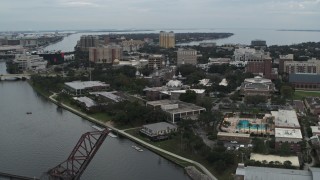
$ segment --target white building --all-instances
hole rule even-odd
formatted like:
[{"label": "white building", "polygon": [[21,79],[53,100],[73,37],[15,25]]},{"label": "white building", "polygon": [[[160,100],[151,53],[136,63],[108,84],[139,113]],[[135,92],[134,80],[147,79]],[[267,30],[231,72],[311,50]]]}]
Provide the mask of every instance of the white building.
[{"label": "white building", "polygon": [[22,54],[18,54],[20,55],[16,55],[15,59],[12,61],[16,64],[17,64],[19,69],[24,71],[25,70],[42,70],[46,69],[47,64],[48,62],[38,55],[32,55]]},{"label": "white building", "polygon": [[262,61],[266,59],[271,59],[270,54],[269,52],[264,52],[264,50],[257,50],[253,48],[246,47],[244,48],[240,47],[240,48],[234,50],[234,61],[229,63],[238,66],[243,66],[247,65],[248,62]]},{"label": "white building", "polygon": [[280,128],[287,128],[296,129],[300,129],[300,126],[297,115],[295,110],[280,110],[276,111],[271,111],[271,113],[275,120],[275,127]]},{"label": "white building", "polygon": [[76,95],[80,95],[91,91],[99,91],[106,90],[110,85],[103,82],[97,81],[74,81],[72,82],[66,82],[65,85],[65,90],[72,94]]}]

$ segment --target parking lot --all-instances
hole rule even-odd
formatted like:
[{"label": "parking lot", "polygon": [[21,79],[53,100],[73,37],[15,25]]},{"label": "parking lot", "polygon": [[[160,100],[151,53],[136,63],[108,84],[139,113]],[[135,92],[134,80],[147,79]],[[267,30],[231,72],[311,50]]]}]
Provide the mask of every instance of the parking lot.
[{"label": "parking lot", "polygon": [[252,144],[244,143],[236,142],[230,141],[232,142],[228,141],[223,141],[224,145],[227,149],[228,150],[238,150],[240,148],[252,148]]}]

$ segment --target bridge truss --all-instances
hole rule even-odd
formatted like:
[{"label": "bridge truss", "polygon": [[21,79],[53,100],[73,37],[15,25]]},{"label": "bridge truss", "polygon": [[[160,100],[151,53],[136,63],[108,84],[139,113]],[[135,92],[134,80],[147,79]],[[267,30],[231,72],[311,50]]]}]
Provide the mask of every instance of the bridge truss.
[{"label": "bridge truss", "polygon": [[88,132],[82,135],[78,142],[69,156],[67,160],[66,160],[60,164],[53,168],[48,171],[49,179],[52,180],[78,180],[96,153],[106,138],[109,132],[110,131],[106,128],[104,131],[100,131]]}]

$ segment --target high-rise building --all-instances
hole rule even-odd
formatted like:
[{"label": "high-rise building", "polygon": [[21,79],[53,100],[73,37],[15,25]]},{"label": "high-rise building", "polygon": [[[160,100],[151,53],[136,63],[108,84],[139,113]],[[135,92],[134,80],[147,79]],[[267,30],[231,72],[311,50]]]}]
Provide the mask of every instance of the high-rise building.
[{"label": "high-rise building", "polygon": [[113,63],[115,59],[121,60],[122,58],[122,47],[118,45],[107,45],[109,46],[94,47],[90,47],[89,50],[89,60],[96,63]]},{"label": "high-rise building", "polygon": [[87,35],[83,35],[82,37],[81,35],[80,41],[78,43],[78,47],[83,51],[88,51],[90,47],[97,47],[99,43],[99,39],[98,36]]},{"label": "high-rise building", "polygon": [[175,35],[173,31],[168,32],[162,31],[160,31],[159,40],[159,46],[163,48],[174,48],[175,46]]},{"label": "high-rise building", "polygon": [[197,51],[193,49],[180,49],[182,48],[178,49],[177,54],[177,64],[178,66],[184,64],[189,64],[196,65],[197,63]]}]

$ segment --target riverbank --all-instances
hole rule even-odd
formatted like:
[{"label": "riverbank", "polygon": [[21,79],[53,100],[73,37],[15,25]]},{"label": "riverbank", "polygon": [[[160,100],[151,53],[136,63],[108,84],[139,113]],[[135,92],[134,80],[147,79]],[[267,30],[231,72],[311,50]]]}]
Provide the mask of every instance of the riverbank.
[{"label": "riverbank", "polygon": [[114,132],[135,142],[148,149],[163,157],[184,168],[191,165],[194,165],[209,177],[213,180],[217,179],[208,169],[201,164],[197,162],[178,155],[155,146],[132,135],[128,133],[123,130],[117,128],[110,122],[112,121],[105,122],[101,122],[101,121],[86,114],[80,111],[61,102],[59,102],[54,98],[57,94],[53,93],[52,94],[43,92],[38,88],[33,86],[29,80],[29,84],[34,88],[34,90],[47,99],[58,106],[63,108],[83,118],[100,126],[112,129]]},{"label": "riverbank", "polygon": [[79,111],[71,107],[59,102],[54,99],[55,94],[54,94],[50,96],[49,97],[50,101],[51,101],[61,107],[66,109],[73,113],[94,123],[101,126],[112,129],[112,131],[125,137],[143,146],[169,160],[181,166],[181,163],[180,163],[173,159],[169,158],[166,157],[168,156],[164,156],[164,154],[172,157],[181,161],[181,160],[186,162],[190,164],[187,165],[193,164],[199,168],[207,175],[213,180],[216,180],[217,178],[211,174],[211,172],[204,167],[204,166],[199,163],[170,152],[157,147],[146,142],[133,136],[128,133],[125,132],[125,130],[121,130],[113,126],[110,122],[106,122],[104,123],[98,120]]}]

